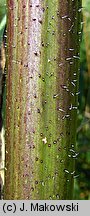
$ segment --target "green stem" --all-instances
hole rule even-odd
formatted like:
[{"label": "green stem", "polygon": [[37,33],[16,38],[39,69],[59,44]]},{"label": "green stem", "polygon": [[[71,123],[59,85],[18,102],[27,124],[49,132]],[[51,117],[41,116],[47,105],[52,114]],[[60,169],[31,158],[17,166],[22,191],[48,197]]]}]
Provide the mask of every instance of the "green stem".
[{"label": "green stem", "polygon": [[79,43],[77,34],[78,22],[78,1],[72,2],[71,0],[67,1],[55,0],[49,0],[34,2],[36,1],[27,1],[17,2],[14,0],[8,0],[8,60],[7,67],[8,71],[7,80],[7,106],[6,129],[6,149],[8,153],[6,156],[6,165],[7,169],[6,174],[6,182],[5,199],[72,199],[73,187],[73,181],[75,176],[74,167],[74,163],[76,156],[75,147],[76,125],[77,97],[77,85],[75,80],[77,80],[79,56],[77,52]]}]

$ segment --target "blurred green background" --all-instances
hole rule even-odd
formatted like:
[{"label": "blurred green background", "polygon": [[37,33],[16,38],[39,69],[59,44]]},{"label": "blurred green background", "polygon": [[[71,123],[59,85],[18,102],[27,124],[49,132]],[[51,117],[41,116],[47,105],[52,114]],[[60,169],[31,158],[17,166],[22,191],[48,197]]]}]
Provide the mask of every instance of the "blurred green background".
[{"label": "blurred green background", "polygon": [[[74,195],[74,199],[78,200],[82,199],[85,200],[90,200],[90,0],[82,0],[82,10],[81,35],[80,58],[80,71],[79,88],[80,92],[78,104],[78,109],[77,130],[77,144],[76,142],[77,147],[78,157],[76,160],[76,174],[77,178],[75,180]],[[6,10],[6,0],[0,0],[0,44],[1,42],[6,22],[6,16],[5,18]]]},{"label": "blurred green background", "polygon": [[76,161],[76,171],[79,176],[75,181],[74,199],[77,199],[90,200],[90,0],[82,0],[82,15],[81,30],[82,34],[81,38],[80,57],[80,71],[79,88],[80,92],[79,99],[78,113],[77,130],[77,150],[79,153],[78,158]]},{"label": "blurred green background", "polygon": [[3,36],[4,30],[6,23],[6,0],[0,0],[0,47],[1,45],[1,44]]}]

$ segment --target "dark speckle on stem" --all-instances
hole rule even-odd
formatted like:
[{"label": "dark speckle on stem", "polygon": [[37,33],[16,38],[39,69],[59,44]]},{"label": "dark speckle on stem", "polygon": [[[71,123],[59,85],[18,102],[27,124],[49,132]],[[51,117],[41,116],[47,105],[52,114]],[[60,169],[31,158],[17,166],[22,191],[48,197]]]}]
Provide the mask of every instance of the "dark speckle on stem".
[{"label": "dark speckle on stem", "polygon": [[45,10],[45,8],[42,8],[43,13]]},{"label": "dark speckle on stem", "polygon": [[34,21],[36,21],[36,18],[31,19]]},{"label": "dark speckle on stem", "polygon": [[41,44],[44,48],[44,42],[42,40]]},{"label": "dark speckle on stem", "polygon": [[26,8],[26,5],[23,5],[23,8]]},{"label": "dark speckle on stem", "polygon": [[39,20],[39,23],[42,24],[42,20]]},{"label": "dark speckle on stem", "polygon": [[41,78],[41,74],[37,75],[40,77],[38,78]]},{"label": "dark speckle on stem", "polygon": [[33,55],[38,56],[38,53],[36,52],[33,53],[35,54]]},{"label": "dark speckle on stem", "polygon": [[37,112],[40,113],[40,109],[38,107]]}]

